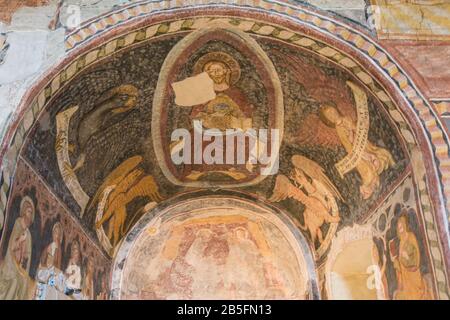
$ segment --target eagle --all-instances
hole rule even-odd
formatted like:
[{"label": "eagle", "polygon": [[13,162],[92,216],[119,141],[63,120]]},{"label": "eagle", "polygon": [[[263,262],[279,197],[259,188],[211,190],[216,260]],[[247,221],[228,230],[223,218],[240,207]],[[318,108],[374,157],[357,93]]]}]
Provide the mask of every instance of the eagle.
[{"label": "eagle", "polygon": [[93,137],[98,133],[104,131],[109,125],[112,118],[118,115],[132,110],[137,104],[138,94],[138,90],[135,86],[128,84],[115,87],[105,92],[96,103],[96,106],[90,111],[82,117],[79,123],[77,133],[77,139],[79,154],[76,164],[72,169],[74,173],[83,166],[85,161],[87,146],[92,137]]}]

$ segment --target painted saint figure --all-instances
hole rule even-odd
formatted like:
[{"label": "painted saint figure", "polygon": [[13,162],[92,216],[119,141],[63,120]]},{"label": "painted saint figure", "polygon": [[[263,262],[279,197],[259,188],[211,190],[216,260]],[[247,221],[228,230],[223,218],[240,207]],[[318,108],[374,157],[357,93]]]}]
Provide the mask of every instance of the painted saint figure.
[{"label": "painted saint figure", "polygon": [[80,266],[81,258],[80,246],[78,241],[73,241],[71,247],[71,254],[68,266],[65,271],[66,281],[66,287],[65,292],[67,295],[75,297],[77,299],[79,299],[81,295],[81,270]]},{"label": "painted saint figure", "polygon": [[58,299],[58,292],[64,293],[64,276],[61,270],[62,266],[61,260],[62,258],[61,249],[62,251],[61,245],[63,237],[63,232],[61,222],[56,222],[52,229],[52,242],[45,248],[41,254],[41,258],[36,278],[38,282],[36,292],[36,299],[43,300]]},{"label": "painted saint figure", "polygon": [[424,300],[433,299],[433,295],[429,288],[429,287],[420,270],[421,260],[419,245],[415,234],[409,229],[408,220],[406,214],[406,210],[403,210],[402,214],[397,222],[397,235],[399,239],[399,244],[397,250],[393,249],[390,245],[390,254],[396,271],[398,283],[397,289],[394,294],[394,300]]},{"label": "painted saint figure", "polygon": [[223,131],[227,129],[240,129],[245,130],[252,127],[252,118],[253,107],[242,92],[233,85],[239,80],[240,72],[240,68],[237,62],[229,55],[223,52],[212,52],[202,57],[197,63],[195,67],[194,73],[206,72],[213,81],[216,94],[216,98],[202,105],[195,106],[192,110],[191,115],[191,119],[201,120],[205,128],[210,129],[218,129]]},{"label": "painted saint figure", "polygon": [[[215,129],[226,135],[232,133],[226,133],[226,129],[239,129],[245,132],[247,129],[251,129],[253,122],[252,118],[254,107],[248,100],[246,96],[240,89],[235,86],[240,79],[241,69],[238,62],[230,55],[224,52],[211,52],[201,57],[194,66],[194,74],[206,73],[213,82],[214,91],[217,96],[206,103],[192,106],[190,117],[194,124],[192,135],[195,133],[199,134],[208,135],[202,130]],[[186,165],[183,174],[188,180],[194,181],[199,179],[206,174],[217,174],[229,177],[237,181],[245,179],[253,172],[253,165],[249,163],[248,159],[245,159],[245,164],[230,165],[228,164],[219,164],[209,165],[195,164],[194,160],[192,165]],[[210,135],[210,141],[202,141],[202,154],[209,147],[213,145],[216,147],[214,154],[222,152],[225,159],[225,151],[226,139],[221,137],[222,141],[218,145],[214,143],[217,138],[215,135]],[[176,143],[171,146],[171,152],[177,152],[180,143]],[[245,154],[248,154],[248,142],[245,148]],[[194,123],[201,123],[202,127],[197,127]],[[191,154],[195,153],[193,144]],[[257,143],[261,143],[258,139]]]},{"label": "painted saint figure", "polygon": [[40,264],[42,267],[49,268],[54,267],[58,269],[62,268],[61,267],[61,245],[63,234],[61,223],[56,222],[52,229],[52,241],[43,251],[41,255],[41,260]]},{"label": "painted saint figure", "polygon": [[34,221],[35,211],[35,206],[33,201],[30,197],[26,196],[22,200],[20,206],[20,215],[16,220],[10,237],[6,255],[0,266],[0,300],[21,300],[26,299],[30,296],[28,292],[29,286],[29,273],[31,260],[32,246],[32,240],[29,228]]},{"label": "painted saint figure", "polygon": [[227,239],[229,246],[229,253],[226,262],[225,284],[226,288],[232,296],[233,299],[249,299],[264,298],[261,294],[267,291],[265,284],[266,280],[265,277],[271,274],[265,273],[263,259],[259,249],[251,238],[247,229],[243,227],[238,227],[230,231]]},{"label": "painted saint figure", "polygon": [[218,234],[208,229],[201,229],[197,232],[197,236],[186,255],[185,260],[192,268],[192,299],[201,299],[205,297],[210,297],[213,299],[219,299],[224,293],[224,279],[226,272],[226,261],[230,249],[227,241],[223,234]]},{"label": "painted saint figure", "polygon": [[[394,164],[393,158],[389,151],[381,147],[377,146],[368,140],[367,143],[358,162],[355,167],[362,180],[362,184],[360,187],[360,192],[364,200],[370,198],[380,184],[380,174]],[[327,105],[322,105],[320,112],[320,116],[322,120],[326,125],[335,129],[340,140],[345,149],[348,154],[352,152],[356,136],[356,124],[350,117],[344,116],[333,106]]]},{"label": "painted saint figure", "polygon": [[92,257],[89,257],[86,264],[86,269],[83,281],[83,289],[82,287],[83,298],[86,300],[93,300],[95,296],[94,289],[94,261]]},{"label": "painted saint figure", "polygon": [[284,125],[283,121],[284,113],[283,93],[277,71],[271,60],[253,37],[237,29],[220,26],[211,27],[204,30],[198,30],[180,40],[169,52],[164,60],[153,97],[151,133],[157,159],[164,175],[174,184],[194,187],[227,186],[240,186],[249,185],[277,173],[279,161],[279,149],[283,135]]}]

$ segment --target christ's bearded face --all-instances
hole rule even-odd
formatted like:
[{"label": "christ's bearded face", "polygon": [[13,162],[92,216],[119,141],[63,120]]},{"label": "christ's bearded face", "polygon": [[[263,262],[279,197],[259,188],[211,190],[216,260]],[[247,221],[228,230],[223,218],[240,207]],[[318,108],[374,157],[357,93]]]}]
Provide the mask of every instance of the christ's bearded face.
[{"label": "christ's bearded face", "polygon": [[220,62],[211,62],[207,64],[206,63],[204,70],[204,71],[208,73],[209,77],[213,80],[215,84],[221,84],[225,82],[228,82],[228,76],[231,72],[229,68],[224,64]]}]

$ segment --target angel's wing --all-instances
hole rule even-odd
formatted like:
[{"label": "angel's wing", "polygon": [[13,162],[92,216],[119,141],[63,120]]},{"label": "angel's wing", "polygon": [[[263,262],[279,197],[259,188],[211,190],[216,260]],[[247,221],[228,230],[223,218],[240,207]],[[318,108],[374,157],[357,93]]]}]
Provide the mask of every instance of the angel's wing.
[{"label": "angel's wing", "polygon": [[[126,205],[138,197],[141,196],[149,197],[153,202],[160,202],[162,198],[159,193],[158,187],[153,177],[149,175],[142,177],[142,170],[135,170],[122,179],[114,190],[115,194],[111,194],[108,199],[109,204],[105,208],[105,212],[98,224],[101,224],[108,220],[111,216],[120,210],[124,210],[126,215]],[[136,175],[135,172],[141,172],[141,175]]]},{"label": "angel's wing", "polygon": [[133,175],[133,172],[120,182],[116,189],[121,191],[109,197],[112,199],[108,207],[108,211],[110,207],[117,208],[125,206],[136,198],[139,197],[149,197],[152,201],[157,202],[163,201],[159,191],[159,189],[153,177],[149,175],[145,176],[133,176],[131,180],[127,177]]},{"label": "angel's wing", "polygon": [[120,183],[127,175],[141,163],[143,159],[142,156],[135,156],[128,159],[122,163],[115,169],[109,174],[102,184],[97,190],[96,194],[94,196],[91,201],[91,206],[96,204],[98,200],[108,186],[116,185]]},{"label": "angel's wing", "polygon": [[277,176],[275,186],[273,190],[272,196],[269,199],[269,201],[274,202],[278,202],[284,200],[288,198],[296,198],[295,193],[295,188],[289,180],[285,175],[281,174]]},{"label": "angel's wing", "polygon": [[[352,94],[344,82],[336,77],[330,77],[324,70],[313,65],[301,57],[288,55],[273,48],[270,53],[277,57],[277,63],[291,71],[290,73],[292,86],[302,85],[306,94],[295,93],[292,98],[286,99],[286,108],[285,115],[292,113],[294,119],[298,118],[293,112],[301,109],[296,105],[306,100],[312,101],[319,105],[326,103],[332,102],[343,116],[356,120],[356,116]],[[319,145],[323,147],[335,149],[342,145],[335,129],[326,125],[321,119],[318,112],[312,112],[305,116],[300,126],[295,126],[296,133],[289,137],[299,144],[312,146]],[[311,102],[306,102],[308,106]]]},{"label": "angel's wing", "polygon": [[294,155],[291,159],[291,161],[295,167],[303,171],[312,178],[317,180],[331,192],[333,196],[339,199],[344,202],[344,200],[339,191],[325,173],[324,169],[320,165],[314,161],[303,156],[299,155]]},{"label": "angel's wing", "polygon": [[295,139],[295,142],[302,145],[311,145],[309,146],[318,145],[328,148],[335,148],[341,146],[343,146],[337,134],[335,129],[330,127],[323,123],[318,114],[309,114],[298,128],[293,139]]},{"label": "angel's wing", "polygon": [[126,193],[136,184],[137,184],[140,179],[145,175],[144,171],[140,168],[136,168],[127,174],[119,181],[117,185],[113,185],[114,189],[109,196],[109,201],[107,202],[113,201],[119,194]]},{"label": "angel's wing", "polygon": [[159,192],[158,186],[153,177],[148,175],[143,178],[136,184],[132,188],[127,191],[127,198],[132,199],[140,196],[143,197],[148,197],[155,202],[159,202],[163,200]]}]

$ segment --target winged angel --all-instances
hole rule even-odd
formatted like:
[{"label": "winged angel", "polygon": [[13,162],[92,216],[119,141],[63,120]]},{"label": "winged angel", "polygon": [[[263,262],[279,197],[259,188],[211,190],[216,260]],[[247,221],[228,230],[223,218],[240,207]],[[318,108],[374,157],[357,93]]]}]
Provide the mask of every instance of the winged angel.
[{"label": "winged angel", "polygon": [[[287,142],[299,145],[332,149],[336,150],[343,147],[346,157],[334,165],[343,179],[349,172],[356,172],[360,178],[359,192],[363,200],[371,198],[380,185],[380,176],[382,172],[394,165],[394,160],[389,150],[369,140],[369,125],[368,98],[365,92],[361,87],[350,81],[343,82],[339,77],[331,77],[323,70],[297,57],[281,55],[283,65],[290,70],[293,78],[291,82],[295,88],[302,86],[307,93],[307,100],[319,104],[319,110],[308,113],[298,128],[291,136]],[[298,110],[297,104],[302,100],[299,96],[293,100],[293,109]]]},{"label": "winged angel", "polygon": [[338,223],[340,220],[336,199],[344,201],[338,190],[326,175],[323,168],[314,161],[299,155],[294,155],[291,159],[293,166],[289,177],[281,174],[277,176],[273,193],[269,200],[273,202],[277,202],[291,198],[301,203],[306,207],[303,213],[304,221],[304,225],[299,225],[303,230],[309,231],[312,241],[322,243],[324,238],[322,233],[321,226],[325,223]]},{"label": "winged angel", "polygon": [[[108,176],[104,181],[91,201],[91,206],[98,204],[96,223],[97,234],[102,235],[103,225],[108,222],[108,230],[106,235],[109,240],[108,248],[114,247],[127,231],[125,225],[127,214],[127,205],[132,201],[138,197],[144,197],[149,198],[154,202],[160,202],[162,198],[159,193],[157,184],[152,176],[146,174],[140,166],[143,160],[142,156],[135,156],[125,161],[112,172]],[[104,239],[105,237],[99,237]]]}]

